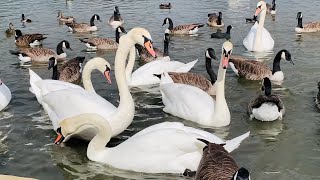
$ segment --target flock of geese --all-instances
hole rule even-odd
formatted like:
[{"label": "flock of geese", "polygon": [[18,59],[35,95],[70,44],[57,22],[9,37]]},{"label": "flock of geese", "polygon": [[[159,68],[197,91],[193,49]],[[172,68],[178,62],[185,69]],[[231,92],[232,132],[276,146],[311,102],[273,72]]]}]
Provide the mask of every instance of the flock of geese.
[{"label": "flock of geese", "polygon": [[[66,54],[63,49],[72,50],[69,41],[63,40],[58,44],[56,50],[38,47],[47,37],[42,34],[23,34],[10,23],[9,28],[5,33],[15,35],[15,44],[19,47],[19,51],[9,51],[17,56],[21,63],[48,63],[48,69],[52,71],[52,79],[43,79],[30,69],[30,90],[48,114],[54,129],[58,135],[54,143],[67,142],[70,138],[75,137],[90,141],[87,151],[87,156],[90,160],[106,164],[119,169],[148,173],[173,173],[182,174],[200,179],[250,180],[250,174],[248,170],[238,165],[229,153],[238,148],[241,142],[249,136],[250,131],[226,142],[210,132],[186,126],[179,122],[165,122],[150,126],[134,135],[116,147],[109,148],[105,147],[112,137],[119,135],[133,122],[135,107],[129,88],[137,86],[159,84],[165,113],[211,127],[221,127],[230,125],[231,115],[225,97],[225,80],[226,70],[229,65],[237,76],[250,80],[262,80],[262,89],[264,93],[253,99],[248,105],[248,111],[250,118],[262,121],[270,121],[281,120],[285,113],[285,106],[278,95],[272,94],[272,83],[281,84],[285,78],[280,66],[281,59],[293,63],[290,52],[284,49],[279,51],[274,58],[272,69],[260,61],[249,60],[237,55],[232,55],[233,45],[230,40],[231,25],[227,26],[226,33],[217,32],[212,34],[211,38],[223,38],[228,39],[222,45],[222,51],[217,75],[212,68],[212,60],[219,60],[214,49],[208,48],[205,53],[205,66],[210,79],[201,74],[189,72],[198,60],[185,63],[171,60],[169,56],[169,47],[170,39],[174,34],[193,35],[205,24],[198,23],[174,26],[171,18],[165,18],[162,25],[168,25],[163,38],[164,46],[163,51],[153,47],[151,34],[145,28],[134,28],[127,32],[123,27],[124,21],[117,6],[108,23],[114,30],[116,39],[97,37],[78,40],[90,50],[116,50],[114,71],[120,97],[118,108],[96,93],[91,81],[91,72],[98,69],[111,85],[111,66],[109,62],[99,56],[91,59],[82,67],[85,57],[76,57],[65,62]],[[255,22],[243,42],[247,50],[255,52],[263,52],[273,50],[274,46],[274,41],[271,35],[264,27],[266,14],[276,14],[276,2],[273,0],[271,6],[263,1],[258,2],[253,18],[246,18],[246,22]],[[101,21],[98,13],[92,16],[89,23],[77,23],[75,17],[63,15],[60,10],[56,19],[64,23],[74,33],[86,33],[99,30],[94,21]],[[320,31],[320,22],[302,24],[302,14],[300,11],[297,15],[298,25],[294,30],[298,33]],[[0,80],[0,110],[4,110],[11,100],[11,90]],[[208,14],[207,25],[220,28],[225,26],[221,12]],[[141,66],[133,71],[137,50]],[[316,98],[316,105],[320,110],[320,83],[318,83],[319,92]],[[160,9],[172,9],[172,4],[159,4]],[[27,19],[23,13],[21,23],[32,23],[32,19]],[[79,82],[83,82],[83,87],[79,86]]]}]

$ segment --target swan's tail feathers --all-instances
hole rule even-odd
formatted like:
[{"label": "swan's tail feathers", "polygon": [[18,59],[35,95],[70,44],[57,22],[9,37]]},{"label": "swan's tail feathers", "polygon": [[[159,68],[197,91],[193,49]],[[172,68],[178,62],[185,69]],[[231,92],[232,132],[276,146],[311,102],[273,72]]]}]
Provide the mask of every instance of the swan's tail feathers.
[{"label": "swan's tail feathers", "polygon": [[167,72],[163,72],[165,73],[162,73],[161,77],[161,81],[160,84],[165,84],[174,83],[172,79],[168,73]]},{"label": "swan's tail feathers", "polygon": [[30,69],[29,68],[30,79],[30,83],[31,87],[29,88],[30,92],[36,95],[37,97],[37,94],[40,94],[40,90],[37,86],[36,88],[35,82],[40,81],[38,80],[42,80],[41,77],[38,76],[35,72]]},{"label": "swan's tail feathers", "polygon": [[186,72],[190,71],[190,70],[198,61],[198,59],[195,60],[190,62],[175,70],[175,72],[183,72],[181,73]]},{"label": "swan's tail feathers", "polygon": [[160,79],[161,81],[161,74],[154,74],[152,75]]},{"label": "swan's tail feathers", "polygon": [[224,145],[225,151],[226,149],[229,153],[238,148],[242,141],[248,137],[249,137],[250,133],[250,131],[246,133],[233,139],[226,141],[226,145]]}]

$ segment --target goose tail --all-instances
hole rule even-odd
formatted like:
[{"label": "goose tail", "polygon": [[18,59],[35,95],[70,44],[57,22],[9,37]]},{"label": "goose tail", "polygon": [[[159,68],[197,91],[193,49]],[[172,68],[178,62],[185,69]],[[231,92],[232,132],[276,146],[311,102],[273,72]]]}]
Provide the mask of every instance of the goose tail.
[{"label": "goose tail", "polygon": [[250,133],[250,131],[233,139],[226,141],[226,144],[224,145],[225,151],[226,149],[229,153],[238,148],[242,141],[248,137],[249,137]]},{"label": "goose tail", "polygon": [[198,59],[195,60],[190,62],[186,64],[174,71],[175,72],[186,72],[190,71],[190,70],[198,61]]}]

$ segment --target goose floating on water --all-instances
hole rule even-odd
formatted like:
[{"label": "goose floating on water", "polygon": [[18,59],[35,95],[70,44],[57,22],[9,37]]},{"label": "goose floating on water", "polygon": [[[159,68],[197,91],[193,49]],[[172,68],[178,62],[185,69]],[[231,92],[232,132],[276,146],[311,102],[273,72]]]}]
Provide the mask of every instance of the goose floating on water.
[{"label": "goose floating on water", "polygon": [[169,4],[160,4],[159,7],[161,9],[171,9],[172,7],[171,3],[167,3]]},{"label": "goose floating on water", "polygon": [[98,29],[94,22],[95,20],[99,20],[97,21],[103,22],[100,20],[100,16],[96,14],[95,14],[91,17],[90,22],[90,24],[84,23],[78,23],[74,22],[70,23],[66,23],[66,24],[71,31],[75,32],[79,32],[81,33],[86,32],[90,32],[97,31]]},{"label": "goose floating on water", "polygon": [[62,22],[66,23],[70,23],[75,22],[75,18],[72,16],[63,16],[61,11],[59,11],[58,14],[57,19]]},{"label": "goose floating on water", "polygon": [[224,25],[223,21],[222,20],[222,12],[219,12],[218,15],[216,13],[208,14],[207,24],[210,26],[215,27],[223,27]]},{"label": "goose floating on water", "polygon": [[114,13],[109,20],[108,23],[111,27],[115,29],[116,28],[119,26],[122,26],[124,23],[124,21],[122,17],[121,16],[118,6],[115,6],[114,11]]},{"label": "goose floating on water", "polygon": [[230,24],[227,28],[227,29],[226,33],[221,33],[221,31],[219,28],[216,33],[212,33],[211,36],[211,38],[221,39],[225,39],[224,38],[228,40],[231,39],[231,31],[232,27]]},{"label": "goose floating on water", "polygon": [[262,91],[263,89],[265,93],[264,95],[260,95],[252,100],[249,104],[248,107],[248,112],[250,116],[250,118],[254,118],[261,121],[273,121],[278,119],[281,120],[285,113],[285,107],[282,101],[278,95],[276,95],[272,94],[272,87],[270,79],[266,76],[263,80],[262,84]]},{"label": "goose floating on water", "polygon": [[267,3],[266,5],[267,7],[267,13],[271,13],[269,14],[274,15],[276,14],[276,0],[272,0],[272,4],[271,5]]},{"label": "goose floating on water", "polygon": [[22,14],[21,22],[24,23],[30,23],[33,21],[31,19],[25,18],[25,16],[26,15]]},{"label": "goose floating on water", "polygon": [[44,35],[39,33],[31,34],[24,34],[24,36],[20,30],[15,30],[15,43],[16,45],[21,47],[36,46],[41,45],[43,40],[47,38],[48,37],[44,37]]},{"label": "goose floating on water", "polygon": [[200,28],[204,26],[204,24],[198,23],[192,24],[180,25],[173,27],[173,21],[169,18],[168,17],[164,19],[162,26],[168,23],[169,25],[169,26],[165,31],[165,33],[174,34],[181,34],[179,35],[186,34],[196,34]]},{"label": "goose floating on water", "polygon": [[297,18],[298,22],[297,27],[295,29],[296,32],[299,33],[301,33],[316,32],[320,31],[320,23],[319,21],[315,22],[311,22],[304,24],[302,24],[302,18],[303,16],[301,12],[298,12],[297,14]]},{"label": "goose floating on water", "polygon": [[9,23],[9,27],[6,31],[6,34],[9,36],[13,35],[14,33],[15,35],[15,29],[13,24],[11,23]]}]

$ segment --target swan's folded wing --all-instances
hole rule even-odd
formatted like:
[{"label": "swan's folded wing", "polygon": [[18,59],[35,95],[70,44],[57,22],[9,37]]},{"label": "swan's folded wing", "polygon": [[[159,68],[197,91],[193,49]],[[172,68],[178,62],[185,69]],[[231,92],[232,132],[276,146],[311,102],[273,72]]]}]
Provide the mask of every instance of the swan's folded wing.
[{"label": "swan's folded wing", "polygon": [[268,51],[268,50],[272,50],[274,46],[274,41],[270,33],[264,28],[263,29],[262,33],[263,39],[263,43],[264,49]]},{"label": "swan's folded wing", "polygon": [[253,49],[255,37],[257,31],[258,25],[257,21],[251,28],[248,34],[244,40],[243,41],[243,45],[250,51],[254,50]]}]

